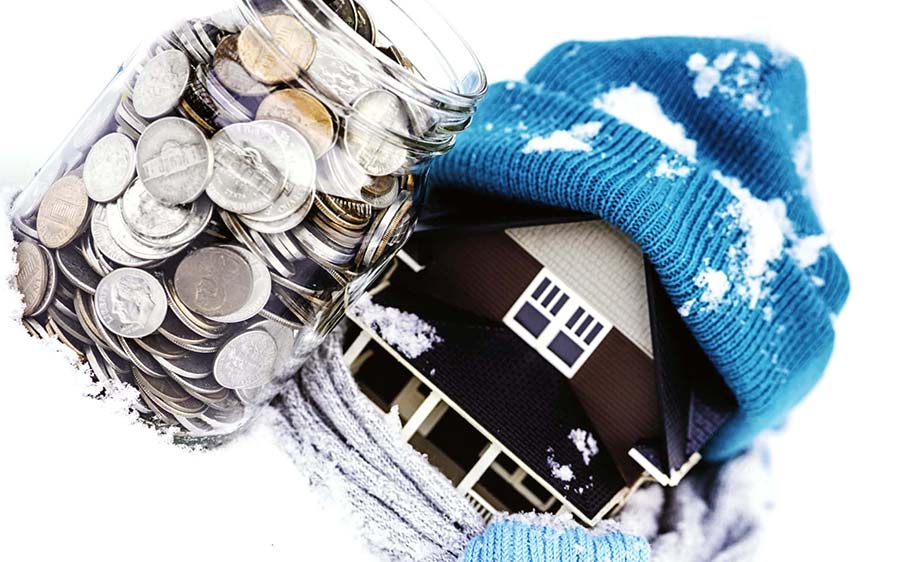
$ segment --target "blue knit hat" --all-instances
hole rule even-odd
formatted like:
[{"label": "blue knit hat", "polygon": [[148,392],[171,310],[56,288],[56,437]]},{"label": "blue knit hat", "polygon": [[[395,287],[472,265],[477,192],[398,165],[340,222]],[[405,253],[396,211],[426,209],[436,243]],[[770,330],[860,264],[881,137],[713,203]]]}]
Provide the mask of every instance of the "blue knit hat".
[{"label": "blue knit hat", "polygon": [[761,44],[723,39],[655,38],[601,43],[568,43],[555,48],[528,73],[526,81],[495,84],[484,102],[470,131],[460,137],[456,149],[436,163],[432,173],[435,185],[450,185],[592,213],[619,227],[643,248],[658,272],[671,299],[738,399],[739,410],[709,445],[704,455],[712,461],[729,457],[744,449],[758,432],[777,423],[816,384],[830,356],[834,338],[832,320],[846,300],[850,285],[842,264],[828,244],[809,197],[809,145],[805,79],[800,62]]}]

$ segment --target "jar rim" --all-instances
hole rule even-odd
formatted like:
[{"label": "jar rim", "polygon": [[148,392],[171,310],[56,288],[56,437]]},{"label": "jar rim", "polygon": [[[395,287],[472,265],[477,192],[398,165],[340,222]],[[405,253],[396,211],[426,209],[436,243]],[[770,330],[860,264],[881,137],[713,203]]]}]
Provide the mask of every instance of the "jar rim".
[{"label": "jar rim", "polygon": [[[488,80],[481,62],[469,43],[441,13],[436,7],[426,0],[413,0],[429,10],[429,17],[437,18],[439,24],[452,34],[452,40],[463,47],[471,68],[465,69],[467,75],[473,74],[472,86],[467,92],[460,87],[452,88],[440,86],[421,76],[417,75],[390,58],[362,37],[343,20],[322,0],[280,0],[281,4],[303,23],[312,19],[310,28],[328,29],[321,25],[305,6],[305,2],[311,2],[331,24],[340,36],[346,38],[366,55],[370,56],[388,72],[389,76],[383,78],[407,85],[421,94],[444,105],[449,109],[461,114],[471,112],[488,89]],[[449,60],[437,42],[425,32],[425,37],[447,65],[454,71],[456,65],[454,61]],[[253,0],[237,0],[251,13],[259,17],[267,15],[254,4]],[[397,6],[412,24],[421,28],[411,13],[402,7],[399,0],[387,0]]]}]

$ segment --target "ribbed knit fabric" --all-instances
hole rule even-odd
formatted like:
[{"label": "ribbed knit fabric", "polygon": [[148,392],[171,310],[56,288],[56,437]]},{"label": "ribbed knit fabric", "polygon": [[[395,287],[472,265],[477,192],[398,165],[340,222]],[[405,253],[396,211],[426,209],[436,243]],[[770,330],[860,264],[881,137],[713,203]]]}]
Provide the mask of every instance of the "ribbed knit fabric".
[{"label": "ribbed knit fabric", "polygon": [[687,38],[653,38],[601,43],[568,43],[555,48],[528,73],[526,82],[494,84],[469,131],[460,136],[455,150],[435,163],[432,175],[434,186],[454,186],[593,213],[622,229],[648,253],[675,305],[738,399],[739,411],[709,445],[705,455],[711,460],[725,459],[743,450],[762,429],[775,424],[816,384],[830,356],[834,338],[832,316],[841,310],[850,287],[843,265],[826,242],[808,194],[810,156],[804,72],[797,60],[759,44],[732,40]]},{"label": "ribbed knit fabric", "polygon": [[610,531],[590,532],[575,524],[558,522],[551,516],[524,515],[504,517],[490,525],[485,533],[471,540],[462,559],[463,562],[590,562],[648,562],[650,555],[650,546],[644,538],[614,530]]}]

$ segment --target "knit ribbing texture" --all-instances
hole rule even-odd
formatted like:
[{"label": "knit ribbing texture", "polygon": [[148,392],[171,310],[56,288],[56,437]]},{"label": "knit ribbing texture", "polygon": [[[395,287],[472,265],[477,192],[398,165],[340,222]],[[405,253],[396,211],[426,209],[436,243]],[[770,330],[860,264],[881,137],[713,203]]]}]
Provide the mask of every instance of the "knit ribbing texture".
[{"label": "knit ribbing texture", "polygon": [[[776,424],[817,383],[828,361],[834,341],[832,318],[841,311],[849,291],[849,281],[840,259],[827,243],[810,198],[810,154],[805,76],[798,60],[758,43],[724,39],[650,38],[599,43],[569,42],[551,51],[527,75],[526,81],[493,85],[469,131],[460,136],[455,150],[436,162],[432,171],[433,185],[457,187],[593,213],[625,231],[650,257],[676,307],[737,398],[739,410],[708,446],[705,455],[712,460],[728,458],[743,450],[762,429]],[[630,104],[646,103],[655,100],[662,116],[652,124],[630,115]]]}]

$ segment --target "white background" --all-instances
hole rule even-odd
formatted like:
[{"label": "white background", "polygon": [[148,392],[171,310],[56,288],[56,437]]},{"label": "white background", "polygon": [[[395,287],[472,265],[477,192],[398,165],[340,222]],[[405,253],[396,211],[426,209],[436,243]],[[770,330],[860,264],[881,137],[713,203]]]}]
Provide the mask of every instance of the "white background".
[{"label": "white background", "polygon": [[[482,0],[436,1],[478,52],[492,81],[520,77],[549,48],[566,39],[602,39],[673,34],[744,36],[766,39],[800,56],[809,74],[813,139],[820,210],[834,244],[852,274],[853,295],[838,323],[838,347],[825,379],[794,415],[773,451],[779,498],[764,548],[762,560],[901,559],[915,556],[916,491],[918,390],[916,273],[918,213],[918,100],[916,19],[891,2],[860,3],[861,9],[808,1],[725,2],[570,0],[561,3]],[[0,447],[4,447],[0,464],[0,557],[12,560],[96,552],[95,559],[182,560],[208,553],[211,559],[240,559],[252,555],[282,559],[361,559],[351,527],[334,507],[318,507],[322,496],[309,490],[264,430],[211,457],[172,452],[160,444],[139,446],[152,438],[120,423],[93,403],[75,397],[64,356],[53,356],[11,329],[13,301],[6,294],[2,301]],[[224,4],[218,1],[162,0],[155,2],[87,0],[80,2],[6,2],[0,39],[1,184],[22,184],[50,153],[139,40],[138,26],[150,31],[179,15],[197,15],[201,6]]]}]

